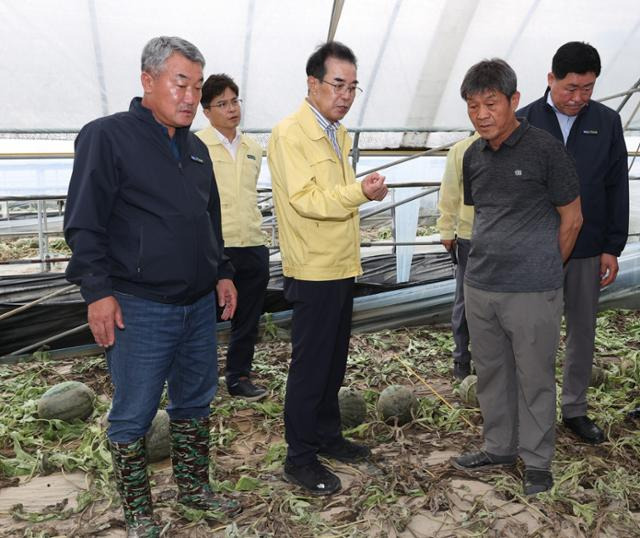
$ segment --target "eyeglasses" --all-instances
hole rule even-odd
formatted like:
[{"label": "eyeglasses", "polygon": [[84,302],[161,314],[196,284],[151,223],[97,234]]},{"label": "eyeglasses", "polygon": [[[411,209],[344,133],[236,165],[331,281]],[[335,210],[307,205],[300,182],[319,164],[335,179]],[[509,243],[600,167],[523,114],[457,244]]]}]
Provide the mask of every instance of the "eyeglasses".
[{"label": "eyeglasses", "polygon": [[223,101],[213,104],[211,104],[203,108],[207,109],[216,108],[220,110],[226,110],[230,108],[234,108],[238,107],[242,104],[243,100],[240,98],[235,98],[227,101]]},{"label": "eyeglasses", "polygon": [[327,84],[333,87],[336,94],[342,94],[353,95],[355,96],[363,92],[363,89],[356,85],[348,85],[345,83],[340,82],[338,83],[334,83],[323,80],[320,80],[321,83]]}]

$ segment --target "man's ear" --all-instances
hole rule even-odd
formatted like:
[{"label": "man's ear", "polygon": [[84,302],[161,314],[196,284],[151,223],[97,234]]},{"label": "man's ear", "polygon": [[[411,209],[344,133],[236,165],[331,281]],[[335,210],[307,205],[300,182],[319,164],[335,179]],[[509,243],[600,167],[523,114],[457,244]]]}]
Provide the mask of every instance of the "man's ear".
[{"label": "man's ear", "polygon": [[152,93],[153,89],[154,79],[150,73],[143,71],[141,74],[141,83],[145,94]]},{"label": "man's ear", "polygon": [[307,79],[308,94],[313,94],[317,93],[319,83],[318,79],[312,76],[308,76]]},{"label": "man's ear", "polygon": [[556,78],[553,72],[549,72],[547,76],[547,82],[549,87],[553,86],[552,85],[556,80]]},{"label": "man's ear", "polygon": [[519,104],[520,98],[520,93],[521,92],[517,91],[512,95],[511,100],[511,107],[514,112],[517,110]]}]

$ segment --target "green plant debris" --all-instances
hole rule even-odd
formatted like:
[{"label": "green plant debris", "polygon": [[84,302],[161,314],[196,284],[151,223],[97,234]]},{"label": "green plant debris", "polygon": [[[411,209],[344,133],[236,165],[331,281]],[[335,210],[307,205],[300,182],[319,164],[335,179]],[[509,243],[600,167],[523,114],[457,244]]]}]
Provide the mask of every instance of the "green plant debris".
[{"label": "green plant debris", "polygon": [[[39,248],[38,237],[29,237],[10,240],[3,240],[0,244],[0,261],[34,258],[38,258]],[[69,256],[71,253],[70,249],[62,237],[58,237],[48,236],[48,248],[50,256]]]},{"label": "green plant debris", "polygon": [[[451,469],[446,460],[452,455],[480,445],[482,420],[479,410],[468,407],[459,399],[450,371],[453,345],[448,327],[424,327],[353,335],[345,385],[363,393],[367,409],[365,423],[345,432],[348,437],[373,447],[372,460],[355,466],[323,460],[342,476],[343,491],[329,498],[311,498],[281,479],[282,467],[286,454],[283,420],[283,405],[291,345],[273,333],[257,346],[254,379],[269,389],[270,399],[255,403],[230,398],[222,385],[212,405],[212,491],[229,495],[242,503],[244,510],[232,523],[215,514],[190,510],[178,504],[169,460],[150,466],[156,512],[171,536],[296,537],[360,537],[419,536],[640,536],[640,420],[626,419],[626,413],[640,404],[640,312],[619,310],[602,313],[598,318],[595,363],[607,372],[607,383],[589,389],[590,414],[605,430],[609,440],[598,447],[577,443],[564,427],[558,424],[553,490],[532,499],[521,496],[521,467],[472,477]],[[101,420],[109,408],[112,391],[104,355],[54,361],[44,354],[30,362],[0,367],[0,487],[25,486],[31,478],[82,471],[87,482],[72,504],[65,501],[34,510],[16,502],[6,513],[0,527],[0,536],[93,536],[123,525],[119,501],[111,475],[110,457]],[[99,395],[92,415],[85,421],[66,422],[37,418],[37,399],[52,385],[68,380],[83,381]],[[380,391],[392,384],[408,386],[420,402],[411,422],[402,426],[381,422],[375,409]],[[557,380],[561,384],[562,345],[558,355]],[[220,371],[223,376],[225,347],[219,348]],[[438,523],[427,532],[419,526],[426,521]],[[410,373],[406,364],[430,386]]]}]

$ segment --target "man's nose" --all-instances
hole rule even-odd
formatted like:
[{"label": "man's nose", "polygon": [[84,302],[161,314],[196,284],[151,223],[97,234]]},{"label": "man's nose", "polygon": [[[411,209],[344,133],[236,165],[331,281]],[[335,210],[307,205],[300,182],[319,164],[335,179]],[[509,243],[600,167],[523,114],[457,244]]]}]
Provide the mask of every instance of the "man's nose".
[{"label": "man's nose", "polygon": [[480,118],[485,118],[489,116],[489,111],[488,107],[484,106],[480,106],[477,111],[477,117]]},{"label": "man's nose", "polygon": [[572,93],[571,97],[574,102],[574,103],[578,104],[586,102],[589,98],[578,88],[576,88]]},{"label": "man's nose", "polygon": [[187,87],[184,96],[184,101],[189,104],[197,103],[199,100],[201,92],[198,90],[194,88]]},{"label": "man's nose", "polygon": [[589,96],[585,93],[581,92],[578,92],[577,99],[578,101],[583,103],[588,101],[589,100]]}]

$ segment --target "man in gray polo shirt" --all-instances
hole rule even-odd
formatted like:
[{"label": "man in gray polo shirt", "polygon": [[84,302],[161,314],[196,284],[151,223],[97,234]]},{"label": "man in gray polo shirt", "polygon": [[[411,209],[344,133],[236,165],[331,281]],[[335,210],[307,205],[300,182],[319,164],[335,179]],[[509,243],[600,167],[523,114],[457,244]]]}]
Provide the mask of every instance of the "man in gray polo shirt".
[{"label": "man in gray polo shirt", "polygon": [[578,180],[574,164],[561,143],[545,132],[517,119],[515,113],[519,101],[516,74],[503,60],[482,61],[469,69],[461,86],[461,96],[467,102],[468,115],[481,138],[466,150],[463,162],[465,204],[474,205],[475,217],[465,282],[465,305],[478,378],[477,394],[484,420],[484,449],[478,452],[467,453],[452,460],[454,467],[465,471],[513,464],[519,454],[525,465],[523,488],[526,495],[547,491],[553,484],[550,468],[555,445],[555,356],[558,344],[562,309],[563,264],[570,255],[582,222]]}]

